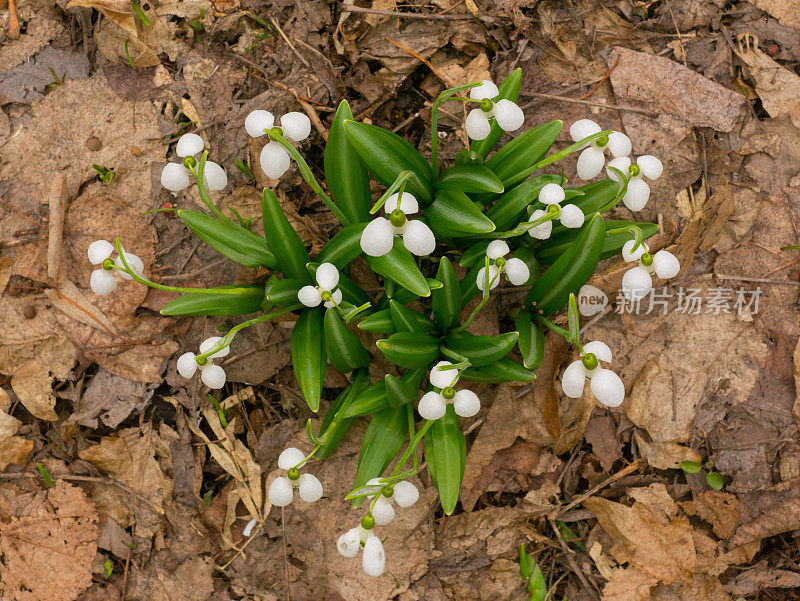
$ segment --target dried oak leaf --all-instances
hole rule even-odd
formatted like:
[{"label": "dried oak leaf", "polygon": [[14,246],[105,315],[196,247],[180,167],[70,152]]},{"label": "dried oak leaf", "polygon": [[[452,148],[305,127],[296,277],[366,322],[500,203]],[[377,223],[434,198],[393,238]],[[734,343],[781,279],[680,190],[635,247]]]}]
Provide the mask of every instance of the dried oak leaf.
[{"label": "dried oak leaf", "polygon": [[605,585],[602,592],[602,601],[647,601],[650,597],[651,588],[658,583],[657,579],[647,575],[636,568],[617,568],[612,571],[611,578]]},{"label": "dried oak leaf", "polygon": [[15,486],[7,486],[0,489],[0,528],[0,597],[16,601],[74,601],[92,582],[91,565],[96,553],[97,525],[97,513],[81,489],[60,480],[46,491],[26,492]]},{"label": "dried oak leaf", "polygon": [[730,537],[740,520],[740,503],[736,496],[723,491],[704,491],[693,500],[678,503],[687,514],[697,516],[712,525],[714,533],[719,537],[725,539]]}]

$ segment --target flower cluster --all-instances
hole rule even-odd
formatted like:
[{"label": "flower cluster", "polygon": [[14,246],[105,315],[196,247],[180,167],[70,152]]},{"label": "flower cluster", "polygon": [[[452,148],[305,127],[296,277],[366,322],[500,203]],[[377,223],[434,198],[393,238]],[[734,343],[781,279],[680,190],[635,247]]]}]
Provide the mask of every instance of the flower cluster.
[{"label": "flower cluster", "polygon": [[[101,295],[109,294],[116,288],[117,282],[113,274],[114,269],[119,270],[121,276],[128,281],[134,278],[122,265],[118,265],[111,257],[115,249],[111,243],[102,239],[91,243],[88,249],[88,258],[93,265],[100,265],[101,267],[93,271],[90,278],[90,287],[94,294]],[[141,276],[145,266],[139,256],[123,251],[124,257],[130,268],[136,275]]]},{"label": "flower cluster", "polygon": [[[262,149],[260,155],[260,165],[264,173],[272,179],[278,179],[289,169],[291,162],[290,154],[282,144],[275,140],[270,140]],[[280,135],[292,141],[299,142],[304,140],[311,134],[311,121],[305,114],[297,112],[289,112],[280,117]],[[255,110],[248,114],[245,121],[245,128],[248,135],[254,138],[261,137],[275,126],[275,117],[271,112],[264,110]]]},{"label": "flower cluster", "polygon": [[[486,255],[490,260],[488,271],[488,279],[491,291],[499,284],[500,274],[504,274],[510,283],[517,286],[525,284],[531,275],[528,265],[519,258],[505,258],[510,251],[508,244],[502,240],[493,240],[487,247]],[[484,291],[487,278],[487,268],[483,267],[478,271],[476,283],[479,290]]]},{"label": "flower cluster", "polygon": [[[539,201],[548,206],[547,210],[534,210],[529,219],[530,223],[541,219],[549,214],[557,218],[565,227],[573,229],[581,227],[585,220],[585,216],[579,207],[574,204],[560,205],[566,199],[566,193],[562,187],[554,183],[547,183],[539,193]],[[548,220],[531,228],[528,232],[531,237],[544,241],[550,237],[552,230],[552,220]]]},{"label": "flower cluster", "polygon": [[[211,389],[221,389],[226,381],[226,373],[221,366],[214,364],[213,359],[217,359],[227,356],[230,351],[230,347],[226,346],[206,357],[199,357],[195,353],[187,352],[180,356],[176,365],[178,373],[184,378],[189,379],[193,378],[199,368],[202,382]],[[200,355],[206,355],[218,346],[223,339],[219,337],[210,337],[203,341],[199,347]]]},{"label": "flower cluster", "polygon": [[583,394],[586,379],[590,379],[590,387],[593,394],[600,403],[609,407],[617,407],[623,402],[625,392],[624,385],[618,375],[611,370],[599,366],[599,361],[610,363],[612,359],[612,354],[609,346],[600,341],[594,341],[583,345],[582,358],[573,362],[565,369],[562,378],[562,389],[567,396],[573,398],[580,398]]},{"label": "flower cluster", "polygon": [[430,383],[435,389],[424,394],[418,403],[418,412],[424,419],[435,420],[442,418],[446,412],[447,404],[453,404],[453,408],[456,414],[461,417],[471,417],[477,414],[480,409],[480,400],[474,392],[464,389],[456,391],[454,386],[458,379],[458,372],[453,364],[448,361],[440,361],[432,369],[429,376]]},{"label": "flower cluster", "polygon": [[337,288],[340,276],[339,272],[333,264],[329,263],[322,263],[317,269],[315,276],[318,286],[308,285],[301,288],[298,292],[298,300],[304,305],[308,307],[316,307],[323,303],[326,308],[332,308],[342,302],[342,291]]},{"label": "flower cluster", "polygon": [[377,257],[383,256],[392,250],[395,236],[401,236],[406,249],[418,256],[427,256],[434,251],[436,244],[435,237],[429,226],[420,220],[410,220],[407,216],[415,214],[419,211],[418,201],[412,194],[405,192],[391,195],[387,198],[384,209],[388,218],[378,217],[372,220],[363,230],[360,241],[360,245],[364,253],[370,256]]},{"label": "flower cluster", "polygon": [[[168,162],[161,172],[161,183],[164,188],[177,193],[187,188],[190,184],[190,178],[197,163],[197,156],[204,151],[204,142],[198,134],[188,133],[180,137],[176,146],[176,155],[183,160],[179,163]],[[211,161],[205,161],[203,176],[205,187],[210,190],[221,190],[225,188],[228,182],[226,173],[220,165]]]},{"label": "flower cluster", "polygon": [[524,113],[516,103],[507,99],[496,99],[499,95],[499,90],[493,82],[485,80],[479,86],[473,87],[470,91],[470,98],[478,102],[479,106],[471,110],[467,115],[465,123],[466,132],[470,139],[477,140],[483,140],[488,136],[491,130],[491,118],[495,121],[501,129],[507,132],[516,131],[524,124]]},{"label": "flower cluster", "polygon": [[306,455],[300,450],[290,446],[280,454],[278,461],[278,467],[286,472],[286,476],[278,476],[271,484],[268,491],[268,500],[273,506],[283,507],[292,503],[294,496],[294,488],[298,489],[299,495],[302,500],[309,503],[315,502],[321,498],[323,493],[323,487],[318,478],[310,473],[301,473],[299,469],[307,459]]},{"label": "flower cluster", "polygon": [[[605,152],[607,148],[614,157],[626,157],[631,153],[632,147],[630,140],[624,133],[613,131],[611,133],[593,141],[579,155],[577,163],[577,176],[583,180],[589,180],[599,175],[605,165]],[[578,142],[587,137],[601,133],[602,129],[597,123],[588,119],[581,119],[572,124],[570,128],[570,135],[574,142]]]},{"label": "flower cluster", "polygon": [[652,287],[652,274],[655,273],[660,279],[669,279],[675,277],[680,272],[680,264],[677,258],[671,253],[665,250],[660,250],[653,255],[649,254],[649,247],[643,242],[634,250],[635,240],[630,240],[623,245],[622,256],[627,263],[638,262],[638,266],[632,268],[624,274],[622,282],[622,291],[626,298],[633,300],[644,298],[650,291]]},{"label": "flower cluster", "polygon": [[633,212],[638,212],[644,208],[650,196],[650,188],[643,178],[645,177],[651,180],[657,180],[663,172],[663,165],[657,157],[650,155],[642,155],[633,164],[628,156],[617,157],[608,163],[607,170],[609,178],[619,182],[619,176],[611,168],[617,169],[628,176],[627,190],[622,199],[626,207]]}]

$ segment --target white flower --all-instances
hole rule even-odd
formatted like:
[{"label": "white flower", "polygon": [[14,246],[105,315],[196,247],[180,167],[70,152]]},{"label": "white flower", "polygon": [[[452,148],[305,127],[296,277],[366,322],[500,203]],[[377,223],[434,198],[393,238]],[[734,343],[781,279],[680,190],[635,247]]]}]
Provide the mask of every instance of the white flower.
[{"label": "white flower", "polygon": [[[490,289],[494,289],[499,283],[499,274],[505,273],[508,280],[512,285],[522,285],[526,283],[530,276],[530,271],[526,263],[518,258],[513,258],[505,259],[505,257],[510,251],[509,247],[504,240],[494,240],[488,245],[486,255],[490,259],[489,274]],[[479,270],[476,283],[479,290],[483,291],[486,280],[486,268],[484,267]]]},{"label": "white flower", "polygon": [[[91,272],[90,286],[94,294],[103,295],[110,293],[116,288],[117,283],[113,273],[115,269],[102,267]],[[97,240],[88,247],[88,258],[93,265],[103,265],[111,256],[114,251],[114,246],[106,240]],[[144,264],[138,256],[123,250],[124,256],[129,266],[137,275],[141,276],[144,270]],[[132,276],[123,270],[119,273],[124,279],[131,280]],[[117,264],[112,259],[111,264]],[[119,267],[124,267],[120,262]]]},{"label": "white flower", "polygon": [[410,220],[406,217],[419,211],[418,201],[411,193],[404,192],[398,206],[399,193],[389,196],[383,208],[389,219],[380,216],[371,221],[363,230],[360,242],[362,250],[369,256],[378,257],[385,255],[393,249],[394,236],[402,236],[405,247],[412,253],[418,256],[427,256],[435,249],[436,241],[433,233],[426,224],[418,220]]},{"label": "white flower", "polygon": [[648,201],[650,194],[650,186],[644,181],[643,177],[653,180],[658,179],[663,172],[663,166],[660,160],[652,155],[641,155],[633,165],[629,157],[618,157],[608,163],[607,170],[609,177],[615,181],[619,181],[619,176],[608,168],[613,167],[630,176],[626,192],[623,198],[623,202],[629,210],[634,212],[642,210]]},{"label": "white flower", "polygon": [[[625,157],[631,153],[631,141],[624,133],[613,131],[608,135],[607,140],[601,138],[592,142],[580,155],[577,162],[577,174],[580,179],[585,180],[593,179],[602,171],[605,161],[604,151],[607,147],[614,157]],[[586,119],[581,119],[572,124],[570,128],[570,135],[575,142],[602,131],[600,126],[593,121]]]},{"label": "white flower", "polygon": [[657,252],[651,256],[647,245],[643,241],[636,250],[632,251],[635,241],[630,239],[622,248],[622,257],[627,262],[639,261],[639,265],[627,271],[624,275],[622,281],[622,291],[624,296],[631,300],[642,299],[649,293],[652,287],[652,273],[662,279],[669,279],[675,277],[680,272],[680,264],[677,258],[670,252],[663,250]]},{"label": "white flower", "polygon": [[599,361],[610,363],[612,359],[611,349],[604,343],[599,341],[593,341],[583,346],[583,359],[576,360],[567,367],[562,377],[562,388],[567,397],[578,398],[582,396],[586,379],[590,379],[590,387],[593,394],[600,403],[609,407],[618,407],[624,399],[625,390],[624,385],[618,375],[609,369],[599,367]]},{"label": "white flower", "polygon": [[331,308],[342,302],[342,293],[340,289],[336,288],[340,277],[337,269],[332,263],[321,263],[317,269],[316,274],[316,279],[318,286],[306,285],[298,291],[298,300],[304,305],[310,307],[315,307],[324,301],[325,308]]},{"label": "white flower", "polygon": [[[227,346],[222,349],[210,355],[202,365],[198,363],[196,354],[189,352],[185,353],[178,358],[176,366],[178,371],[181,376],[187,379],[191,379],[200,368],[201,381],[210,388],[215,389],[221,389],[224,385],[226,381],[226,375],[224,369],[220,366],[214,364],[213,359],[220,358],[227,356],[231,348]],[[200,354],[204,354],[210,351],[219,344],[222,338],[217,336],[206,339],[201,343],[199,348]]]},{"label": "white flower", "polygon": [[470,90],[470,98],[479,101],[479,106],[468,113],[465,123],[466,134],[473,140],[483,140],[488,136],[491,130],[490,118],[494,118],[498,125],[506,132],[514,131],[520,128],[524,122],[524,114],[520,107],[512,101],[507,99],[491,100],[499,95],[499,91],[496,85],[490,81],[484,80],[480,86],[475,87]]},{"label": "white flower", "polygon": [[278,467],[287,472],[287,476],[279,476],[272,483],[268,491],[268,499],[273,506],[283,507],[289,505],[293,499],[293,489],[298,487],[300,499],[309,503],[313,503],[320,499],[323,493],[323,488],[321,483],[314,475],[300,472],[299,467],[304,461],[306,457],[302,451],[293,447],[284,450],[280,455],[278,461]]},{"label": "white flower", "polygon": [[[161,183],[163,187],[173,192],[179,192],[187,188],[190,184],[191,171],[182,163],[170,163],[166,164],[162,171],[161,178]],[[227,186],[227,176],[224,170],[219,164],[207,160],[205,163],[203,176],[205,187],[211,190],[221,190]],[[183,135],[178,141],[176,148],[176,153],[179,158],[194,157],[203,152],[204,144],[202,139],[198,134],[189,133]]]},{"label": "white flower", "polygon": [[[565,189],[554,183],[547,183],[539,192],[539,201],[548,206],[548,210],[534,210],[528,221],[533,222],[545,216],[550,212],[558,215],[558,219],[566,228],[578,228],[583,225],[585,217],[581,209],[574,204],[559,205],[566,197]],[[548,220],[528,230],[530,236],[537,239],[544,240],[550,237],[552,230],[552,220]]]},{"label": "white flower", "polygon": [[[412,506],[419,499],[419,492],[415,485],[407,481],[400,481],[395,483],[384,491],[377,500],[372,508],[372,514],[375,519],[375,523],[379,525],[385,525],[391,522],[396,514],[392,503],[396,502],[398,506],[404,508]],[[372,478],[367,483],[368,486],[375,486],[380,485],[380,478]],[[375,496],[367,496],[367,499],[371,501]]]},{"label": "white flower", "polygon": [[[260,156],[260,164],[263,171],[269,178],[278,179],[288,170],[291,163],[291,156],[281,143],[271,139],[262,149]],[[280,120],[280,128],[284,137],[295,142],[303,141],[310,135],[311,123],[307,115],[297,112],[291,112],[283,115]],[[265,134],[265,130],[272,129],[276,120],[270,111],[260,110],[255,110],[248,114],[245,121],[245,128],[249,136],[257,138]]]},{"label": "white flower", "polygon": [[371,530],[360,525],[349,530],[340,536],[337,542],[337,549],[344,557],[353,558],[363,546],[362,566],[366,574],[375,577],[381,576],[385,569],[385,553],[380,538]]},{"label": "white flower", "polygon": [[446,405],[452,402],[455,413],[462,417],[473,417],[480,409],[480,401],[477,395],[469,390],[463,390],[455,391],[453,387],[458,377],[458,372],[454,369],[439,369],[443,367],[453,366],[450,361],[440,361],[431,371],[429,378],[436,390],[425,393],[420,400],[417,409],[421,417],[428,420],[438,420],[446,414]]}]

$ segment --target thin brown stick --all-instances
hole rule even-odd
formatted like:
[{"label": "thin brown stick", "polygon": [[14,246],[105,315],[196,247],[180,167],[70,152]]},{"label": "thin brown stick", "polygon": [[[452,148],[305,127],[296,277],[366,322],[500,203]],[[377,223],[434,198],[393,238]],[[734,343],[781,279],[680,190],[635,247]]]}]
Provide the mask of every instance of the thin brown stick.
[{"label": "thin brown stick", "polygon": [[405,52],[416,58],[428,67],[445,86],[449,85],[441,73],[426,59],[414,51],[409,49],[387,36],[384,38]]},{"label": "thin brown stick", "polygon": [[641,466],[642,460],[638,459],[611,476],[585,493],[581,494],[563,508],[555,511],[551,518],[554,520],[560,515],[564,514],[577,505],[603,488],[635,471]]},{"label": "thin brown stick", "polygon": [[599,87],[605,81],[609,78],[612,72],[617,66],[619,61],[620,55],[618,54],[614,65],[610,68],[608,70],[602,79],[598,82],[584,95],[578,98],[578,100],[583,100],[587,98],[593,94]]},{"label": "thin brown stick", "polygon": [[565,543],[557,526],[554,516],[550,516],[548,520],[552,528],[566,558],[572,570],[576,575],[589,593],[590,594],[596,593],[596,591],[589,582],[581,569],[575,562],[573,557],[574,553]]},{"label": "thin brown stick", "polygon": [[432,14],[414,13],[395,11],[382,10],[349,5],[344,5],[340,7],[343,12],[359,13],[402,18],[415,19],[438,20],[477,20],[472,14],[460,14],[456,15],[440,14]]},{"label": "thin brown stick", "polygon": [[20,27],[17,13],[15,3],[16,5],[16,0],[8,0],[9,18],[9,30],[8,35],[10,39],[18,39],[20,36]]},{"label": "thin brown stick", "polygon": [[[637,107],[626,106],[590,101],[544,93],[528,92],[522,94],[528,96],[584,105],[617,110],[640,113],[655,116],[659,114],[655,111]],[[534,101],[521,107],[524,110],[538,103]]]},{"label": "thin brown stick", "polygon": [[310,65],[306,58],[301,54],[283,31],[282,29],[275,19],[271,16],[269,16],[270,21],[284,40],[290,47],[290,48],[300,61],[308,68],[310,68]]}]

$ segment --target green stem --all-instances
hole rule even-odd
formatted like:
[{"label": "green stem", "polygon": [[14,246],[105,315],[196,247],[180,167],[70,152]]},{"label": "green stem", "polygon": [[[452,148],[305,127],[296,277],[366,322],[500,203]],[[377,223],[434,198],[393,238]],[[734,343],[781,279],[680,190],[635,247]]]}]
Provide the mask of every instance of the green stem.
[{"label": "green stem", "polygon": [[196,169],[193,166],[190,170],[195,179],[197,184],[200,197],[204,204],[219,218],[225,220],[229,220],[215,205],[211,199],[208,192],[205,187],[204,176],[205,163],[206,163],[208,152],[204,150]]},{"label": "green stem", "polygon": [[533,221],[524,222],[520,224],[515,228],[511,230],[497,234],[493,234],[493,239],[501,239],[515,237],[525,233],[537,226],[560,217],[560,207],[559,210],[552,212],[548,211],[545,215]]},{"label": "green stem", "polygon": [[[452,99],[455,93],[482,85],[482,82],[474,82],[442,91],[434,102],[431,109],[431,161],[434,181],[438,176],[439,170],[438,147],[438,109],[441,104],[446,101]],[[463,98],[458,97],[459,101]]]},{"label": "green stem", "polygon": [[484,275],[485,274],[484,288],[481,302],[477,305],[463,325],[453,329],[456,331],[463,331],[469,327],[480,311],[488,301],[490,297],[490,292],[492,285],[500,276],[500,270],[490,282],[488,277],[489,271],[489,258],[485,257]]},{"label": "green stem", "polygon": [[370,214],[376,214],[388,199],[389,196],[391,195],[403,186],[403,190],[407,180],[413,175],[412,171],[408,170],[400,173],[392,184],[384,193],[373,206],[370,211]]},{"label": "green stem", "polygon": [[606,236],[610,235],[623,234],[629,232],[633,232],[634,238],[635,243],[630,252],[637,250],[639,246],[643,243],[643,233],[641,229],[637,226],[633,225],[623,227],[610,229],[606,231]]},{"label": "green stem", "polygon": [[578,339],[574,339],[570,332],[556,325],[546,318],[542,316],[534,314],[533,317],[543,325],[549,329],[565,338],[569,342],[577,346],[583,355],[583,348]]}]

